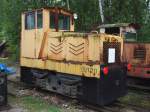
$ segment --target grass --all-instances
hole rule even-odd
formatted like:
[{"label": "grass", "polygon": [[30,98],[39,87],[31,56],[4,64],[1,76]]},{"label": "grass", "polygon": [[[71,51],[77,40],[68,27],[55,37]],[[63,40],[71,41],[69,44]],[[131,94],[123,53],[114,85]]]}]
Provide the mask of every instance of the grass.
[{"label": "grass", "polygon": [[13,104],[13,105],[17,105],[17,106],[22,108],[26,110],[28,111],[26,112],[61,112],[61,108],[58,107],[52,104],[50,104],[42,99],[41,98],[37,98],[32,96],[16,97],[9,96],[9,102]]},{"label": "grass", "polygon": [[7,64],[8,62],[8,58],[0,58],[0,63],[2,63]]},{"label": "grass", "polygon": [[[69,106],[69,110],[68,108],[64,108],[59,106],[57,106],[48,102],[49,101],[46,101],[40,97],[32,96],[25,96],[17,97],[9,96],[9,103],[14,105],[18,105],[16,106],[24,109],[28,111],[25,112],[79,112],[79,110],[75,107],[73,105]],[[136,92],[137,93],[133,92],[129,92],[126,96],[121,98],[120,101],[123,103],[130,105],[134,105],[145,108],[146,109],[150,109],[150,97],[148,97],[148,98],[140,93]]]},{"label": "grass", "polygon": [[126,94],[126,96],[121,98],[120,101],[124,103],[129,104],[135,105],[145,108],[150,109],[150,98],[144,98],[146,97],[142,95],[137,93],[129,92],[127,96]]},{"label": "grass", "polygon": [[12,66],[14,63],[15,62],[11,60],[7,57],[8,58],[0,58],[0,63],[5,64],[8,66]]}]

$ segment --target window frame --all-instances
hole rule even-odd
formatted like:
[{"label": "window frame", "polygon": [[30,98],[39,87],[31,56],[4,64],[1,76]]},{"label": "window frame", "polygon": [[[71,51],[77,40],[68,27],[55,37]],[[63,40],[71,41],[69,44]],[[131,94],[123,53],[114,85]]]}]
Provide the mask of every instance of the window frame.
[{"label": "window frame", "polygon": [[[52,29],[56,29],[56,16],[54,12],[49,12],[49,28]],[[52,21],[51,23],[51,19],[52,15],[53,17],[54,21],[53,19],[54,24],[53,25],[55,26],[51,27],[52,24],[51,25]]]},{"label": "window frame", "polygon": [[[71,17],[70,16],[62,14],[59,14],[58,19],[58,29],[63,30],[69,31],[68,30],[70,31],[70,27],[71,23],[70,25]],[[63,28],[60,28],[59,22],[60,18],[61,15],[63,18]],[[64,23],[66,21],[66,22],[67,23],[65,27]],[[69,22],[68,20],[69,17]],[[65,20],[65,19],[66,19],[66,20]]]},{"label": "window frame", "polygon": [[[36,13],[36,19],[35,17],[36,21],[36,29],[42,29],[43,27],[43,10],[37,10]],[[38,14],[41,14],[42,16],[41,27],[38,27]]]},{"label": "window frame", "polygon": [[[37,12],[33,11],[31,12],[29,12],[25,13],[25,30],[32,30],[36,28],[36,22],[35,13]],[[32,28],[27,27],[29,26],[27,20],[28,22],[27,18],[29,15],[33,15],[34,19],[34,27]]]},{"label": "window frame", "polygon": [[[72,16],[61,13],[58,13],[50,11],[49,14],[49,28],[51,29],[55,29],[57,32],[57,29],[63,31],[70,31],[71,25],[71,20],[72,22],[71,17]],[[65,29],[64,26],[64,20],[63,21],[63,28],[60,29],[59,22],[60,15],[61,16],[63,16],[63,20],[64,18],[69,18],[69,24],[68,22],[69,26],[69,27]],[[51,26],[51,22],[52,24],[51,19],[51,18],[52,14],[54,18],[52,19],[54,19],[53,22],[54,24],[52,28]],[[66,19],[66,21],[67,21],[67,20]]]},{"label": "window frame", "polygon": [[[30,30],[39,29],[43,29],[44,24],[43,19],[43,10],[35,10],[37,11],[33,11],[25,13],[25,18],[24,23],[25,21],[24,26],[25,30]],[[30,16],[28,15],[33,15],[34,21],[34,27],[30,28],[28,26],[27,20],[27,16]],[[38,26],[38,14],[42,14],[42,16],[41,27]]]}]

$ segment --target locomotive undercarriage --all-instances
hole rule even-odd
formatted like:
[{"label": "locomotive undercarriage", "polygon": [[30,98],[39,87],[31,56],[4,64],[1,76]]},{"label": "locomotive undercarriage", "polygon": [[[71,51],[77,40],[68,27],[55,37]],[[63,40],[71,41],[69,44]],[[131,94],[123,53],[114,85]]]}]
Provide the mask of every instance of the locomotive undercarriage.
[{"label": "locomotive undercarriage", "polygon": [[111,103],[117,99],[118,98],[125,95],[126,93],[125,78],[126,76],[124,72],[119,68],[114,68],[110,69],[108,76],[104,76],[101,72],[101,79],[84,77],[76,76],[70,74],[58,73],[58,72],[42,70],[38,69],[34,69],[26,67],[21,67],[21,81],[25,83],[36,87],[40,87],[42,89],[48,90],[53,92],[74,98],[76,98],[82,101],[85,101],[89,103],[101,105],[105,105]]},{"label": "locomotive undercarriage", "polygon": [[81,78],[71,77],[64,76],[59,74],[59,73],[57,74],[53,72],[51,73],[53,74],[46,76],[48,77],[45,77],[41,79],[36,78],[36,82],[35,83],[37,84],[34,84],[42,88],[43,89],[49,90],[53,92],[59,93],[64,95],[67,96],[74,98],[78,98],[76,97],[81,93],[79,89],[81,85]]},{"label": "locomotive undercarriage", "polygon": [[25,72],[29,74],[31,76],[21,79],[21,80],[26,83],[29,84],[39,87],[42,89],[48,90],[54,92],[67,96],[74,98],[77,98],[78,95],[82,94],[81,89],[80,91],[81,85],[81,77],[71,76],[64,75],[61,73],[57,73],[53,71],[49,72],[35,69],[28,69],[24,68],[24,69],[21,71],[25,73]]}]

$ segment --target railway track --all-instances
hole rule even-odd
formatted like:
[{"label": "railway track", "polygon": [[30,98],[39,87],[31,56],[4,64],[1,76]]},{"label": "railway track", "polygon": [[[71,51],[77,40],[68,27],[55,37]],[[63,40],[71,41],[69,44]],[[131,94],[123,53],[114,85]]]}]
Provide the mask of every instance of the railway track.
[{"label": "railway track", "polygon": [[138,90],[150,93],[150,87],[140,85],[136,85],[128,84],[128,87],[129,89]]},{"label": "railway track", "polygon": [[128,77],[127,80],[127,85],[129,89],[139,90],[142,91],[146,92],[150,92],[150,80],[149,79],[145,79],[139,78]]},{"label": "railway track", "polygon": [[[88,104],[86,102],[82,103],[84,102],[77,104],[76,108],[77,107],[78,109],[79,105],[83,105],[82,107],[83,111],[85,108],[86,110],[91,109],[95,111],[93,112],[150,112],[150,110],[146,109],[143,108],[129,103],[130,104],[128,104],[118,101],[114,102],[113,104],[105,106],[100,106]],[[11,95],[18,97],[19,95],[18,96],[19,91],[21,91],[25,89],[33,90],[33,86],[27,86],[26,84],[22,83],[17,79],[18,80],[12,80],[8,79],[8,94]],[[41,94],[48,95],[50,92],[50,95],[54,95],[56,96],[56,93],[51,93],[51,92],[39,89],[37,91],[41,93]],[[67,98],[64,96],[57,94],[57,95],[59,98],[66,99],[68,102],[68,98]],[[71,101],[69,101],[70,103]],[[70,99],[71,100],[73,99]]]},{"label": "railway track", "polygon": [[100,106],[102,107],[91,105],[86,105],[87,108],[90,108],[95,110],[99,112],[150,112],[150,110],[148,109],[146,109],[142,107],[136,106],[138,105],[131,104],[127,104],[117,101],[113,103],[113,104],[105,106]]}]

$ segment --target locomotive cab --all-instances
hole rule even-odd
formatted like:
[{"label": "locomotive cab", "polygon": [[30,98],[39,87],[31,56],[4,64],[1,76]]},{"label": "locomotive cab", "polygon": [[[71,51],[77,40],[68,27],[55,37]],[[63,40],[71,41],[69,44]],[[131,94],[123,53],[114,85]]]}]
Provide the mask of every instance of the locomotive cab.
[{"label": "locomotive cab", "polygon": [[26,82],[24,83],[35,85],[47,90],[51,91],[71,97],[81,99],[94,104],[103,105],[110,104],[118,98],[126,94],[126,70],[121,61],[122,54],[123,48],[123,38],[119,36],[103,34],[101,33],[96,34],[90,33],[84,33],[74,32],[74,20],[72,12],[61,8],[51,7],[53,8],[46,8],[29,11],[22,13],[22,22],[21,45],[21,54],[20,58],[21,68],[21,81]]},{"label": "locomotive cab", "polygon": [[47,32],[58,32],[67,31],[74,31],[74,24],[73,13],[69,11],[65,10],[61,8],[43,8],[41,9],[34,10],[30,11],[27,11],[23,13],[22,14],[22,34],[21,32],[22,38],[22,46],[26,46],[27,47],[21,50],[23,56],[24,55],[25,57],[34,58],[38,58],[39,56],[40,49],[44,34],[45,36]]}]

